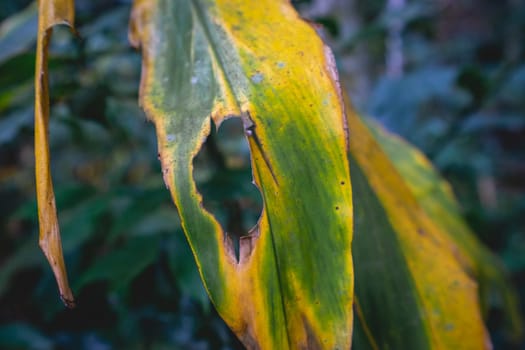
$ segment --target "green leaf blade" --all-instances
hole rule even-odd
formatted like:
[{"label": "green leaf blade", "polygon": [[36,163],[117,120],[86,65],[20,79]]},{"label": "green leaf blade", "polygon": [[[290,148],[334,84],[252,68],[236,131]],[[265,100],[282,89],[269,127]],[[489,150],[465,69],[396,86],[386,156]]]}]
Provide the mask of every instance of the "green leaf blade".
[{"label": "green leaf blade", "polygon": [[486,314],[489,307],[489,295],[497,298],[505,314],[509,328],[512,332],[511,337],[515,340],[521,339],[523,335],[523,321],[519,315],[518,298],[511,285],[502,262],[482,244],[471,230],[461,215],[461,210],[448,183],[443,179],[425,156],[418,150],[400,138],[389,133],[371,120],[365,119],[369,128],[375,139],[391,160],[393,165],[405,180],[406,184],[428,216],[438,225],[454,247],[457,258],[463,266],[465,270],[475,278],[479,285],[479,290],[481,305]]},{"label": "green leaf blade", "polygon": [[[489,349],[491,345],[482,317],[477,292],[477,284],[468,274],[442,229],[427,215],[401,176],[360,118],[354,113],[350,113],[348,121],[353,136],[350,140],[350,151],[353,174],[354,201],[356,206],[356,225],[357,231],[354,248],[354,255],[362,257],[356,263],[356,290],[356,298],[362,306],[363,321],[358,332],[362,341],[365,330],[369,330],[370,337],[379,348],[393,346],[403,341],[416,341],[416,348],[448,349],[452,348],[473,349]],[[379,266],[374,277],[358,272],[363,268],[358,265],[368,262]],[[414,329],[405,340],[401,334],[406,327]],[[405,312],[410,312],[405,318],[399,316]],[[378,279],[375,286],[370,278]],[[367,249],[357,253],[356,249]],[[372,287],[363,290],[368,284]],[[358,197],[358,193],[366,198]]]},{"label": "green leaf blade", "polygon": [[[171,1],[136,1],[131,28],[131,41],[142,48],[144,69],[141,86],[141,103],[156,126],[164,178],[181,217],[181,222],[197,262],[201,276],[212,301],[223,318],[249,348],[349,348],[351,339],[352,327],[353,274],[351,251],[352,223],[352,202],[346,148],[345,118],[333,59],[312,28],[300,19],[287,1],[265,1],[248,4],[242,1]],[[192,177],[192,161],[210,131],[212,121],[219,127],[223,120],[233,116],[242,118],[251,151],[253,176],[264,200],[264,211],[258,223],[240,243],[240,260],[236,260],[230,240],[215,218],[202,208],[202,199]]]}]

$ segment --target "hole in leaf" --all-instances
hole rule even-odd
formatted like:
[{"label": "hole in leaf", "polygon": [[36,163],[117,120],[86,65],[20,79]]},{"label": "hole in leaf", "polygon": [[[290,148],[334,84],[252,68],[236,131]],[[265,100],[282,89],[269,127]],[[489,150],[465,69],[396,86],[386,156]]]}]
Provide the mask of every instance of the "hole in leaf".
[{"label": "hole in leaf", "polygon": [[230,118],[222,123],[218,131],[213,123],[210,135],[193,161],[194,171],[193,175],[198,189],[202,196],[204,208],[216,218],[233,243],[236,258],[239,262],[239,253],[240,237],[248,235],[249,230],[257,224],[263,208],[262,196],[257,188],[253,183],[249,145],[245,135],[243,126],[240,118]]}]

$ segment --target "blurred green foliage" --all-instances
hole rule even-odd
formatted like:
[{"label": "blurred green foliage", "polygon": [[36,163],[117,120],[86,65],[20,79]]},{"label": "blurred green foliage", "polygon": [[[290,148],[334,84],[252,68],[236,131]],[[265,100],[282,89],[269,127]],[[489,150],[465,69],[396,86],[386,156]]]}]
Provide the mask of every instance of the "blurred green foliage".
[{"label": "blurred green foliage", "polygon": [[[7,0],[0,6],[0,233],[0,349],[238,349],[242,347],[214,311],[207,298],[173,206],[162,181],[154,131],[137,104],[141,57],[129,47],[126,32],[131,1],[77,0],[77,38],[63,28],[56,28],[51,46],[50,65],[51,119],[50,123],[52,166],[65,254],[69,274],[79,305],[74,311],[66,310],[60,303],[52,274],[38,248],[33,155],[33,85],[36,9],[28,0]],[[398,11],[387,10],[387,0],[294,1],[304,16],[323,25],[319,29],[335,52],[342,79],[359,110],[372,116],[422,149],[452,184],[471,227],[504,261],[525,301],[525,6],[521,0],[501,1],[409,1]],[[231,233],[242,235],[255,223],[261,210],[261,198],[252,184],[248,149],[239,126],[232,120],[211,136],[196,160],[194,175],[205,204]],[[392,18],[402,22],[403,73],[390,76],[385,67]],[[495,299],[489,325],[495,348],[511,348]]]}]

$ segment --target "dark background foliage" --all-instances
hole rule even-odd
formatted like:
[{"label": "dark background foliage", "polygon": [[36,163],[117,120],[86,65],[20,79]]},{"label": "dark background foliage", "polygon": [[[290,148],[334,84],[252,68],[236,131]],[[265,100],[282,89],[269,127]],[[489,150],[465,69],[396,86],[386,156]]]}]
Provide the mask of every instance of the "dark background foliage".
[{"label": "dark background foliage", "polygon": [[[79,37],[74,37],[64,28],[55,29],[50,58],[52,115],[50,124],[52,165],[66,260],[79,307],[68,311],[60,303],[51,271],[38,248],[32,134],[34,51],[36,12],[28,0],[7,0],[0,6],[0,135],[0,349],[237,349],[242,348],[214,311],[207,299],[160,173],[154,130],[137,104],[140,57],[127,43],[127,29],[130,1],[77,0],[77,26]],[[373,117],[423,150],[452,185],[472,229],[503,260],[523,301],[525,297],[525,2],[521,0],[494,1],[490,0],[315,0],[293,2],[305,17],[321,24],[319,30],[335,53],[342,78],[358,111]],[[251,183],[248,149],[238,125],[231,122],[212,135],[195,161],[195,178],[206,205],[235,236],[244,234],[255,222],[261,210],[260,198]],[[525,349],[525,344],[511,344],[504,325],[498,300],[494,300],[488,323],[496,349]]]}]

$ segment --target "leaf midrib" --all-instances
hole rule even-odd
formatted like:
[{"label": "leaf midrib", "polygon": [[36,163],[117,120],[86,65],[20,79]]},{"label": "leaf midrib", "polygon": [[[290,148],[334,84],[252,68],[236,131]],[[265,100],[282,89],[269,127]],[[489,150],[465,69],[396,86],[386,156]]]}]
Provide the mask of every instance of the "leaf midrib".
[{"label": "leaf midrib", "polygon": [[[203,11],[199,2],[199,0],[191,0],[191,7],[195,17],[202,30],[211,50],[211,59],[215,61],[221,72],[219,72],[224,80],[229,93],[233,96],[237,108],[239,112],[242,112],[241,106],[234,92],[233,85],[226,73],[226,67],[222,61],[216,44],[214,41]],[[276,268],[277,282],[279,293],[279,298],[281,302],[281,307],[284,320],[286,324],[286,334],[288,346],[291,350],[291,342],[288,325],[288,321],[283,294],[283,288],[279,261],[271,224],[270,216],[266,214],[268,221],[268,225],[272,249]],[[263,203],[267,203],[263,190],[260,190],[263,199]],[[252,162],[256,165],[256,171],[260,176],[260,172],[256,162]],[[263,213],[268,213],[264,209]]]}]

